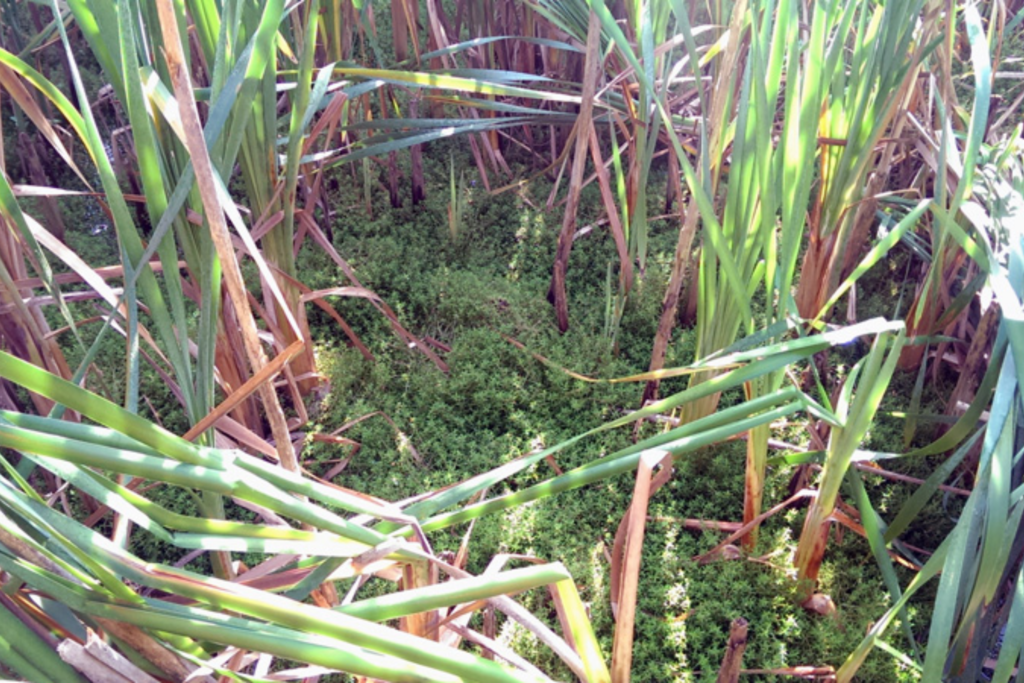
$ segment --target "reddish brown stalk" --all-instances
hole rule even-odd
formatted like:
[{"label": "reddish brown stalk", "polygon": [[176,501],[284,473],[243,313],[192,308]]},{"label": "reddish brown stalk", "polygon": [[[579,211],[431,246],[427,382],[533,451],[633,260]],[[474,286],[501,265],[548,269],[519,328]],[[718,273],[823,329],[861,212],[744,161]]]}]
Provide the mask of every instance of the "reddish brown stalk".
[{"label": "reddish brown stalk", "polygon": [[748,621],[742,617],[732,620],[726,651],[715,683],[738,683],[742,659],[747,643]]},{"label": "reddish brown stalk", "polygon": [[708,530],[729,533],[734,533],[742,526],[741,523],[735,522],[720,521],[696,519],[680,519],[671,517],[655,516],[648,516],[649,521],[663,522],[677,524],[684,528],[689,530],[702,531]]},{"label": "reddish brown stalk", "polygon": [[620,293],[625,294],[632,288],[633,280],[633,263],[629,254],[625,236],[617,205],[611,186],[606,166],[602,158],[599,143],[595,129],[591,126],[589,130],[589,145],[603,202],[614,241],[616,245],[620,263],[619,283],[620,287]]},{"label": "reddish brown stalk", "polygon": [[258,391],[260,386],[268,382],[282,370],[303,348],[303,342],[296,341],[257,372],[242,385],[233,392],[212,411],[190,429],[183,437],[187,440],[193,440],[212,427],[224,416],[252,394]]},{"label": "reddish brown stalk", "polygon": [[826,680],[835,680],[835,669],[830,666],[817,667],[815,666],[796,666],[773,669],[743,669],[740,673],[746,675],[758,675],[787,676],[797,677],[809,680],[821,679]]},{"label": "reddish brown stalk", "polygon": [[653,488],[654,468],[667,454],[660,452],[648,452],[641,456],[637,471],[633,499],[629,510],[620,527],[621,540],[617,536],[612,558],[621,558],[620,563],[613,563],[612,572],[618,576],[617,587],[613,587],[612,606],[616,621],[614,637],[611,674],[613,683],[628,683],[630,679],[636,608],[641,557],[649,499]]},{"label": "reddish brown stalk", "polygon": [[751,529],[773,515],[791,506],[799,500],[806,498],[812,498],[817,496],[815,490],[805,489],[798,492],[789,498],[759,515],[752,521],[744,524],[709,551],[701,555],[695,556],[693,559],[698,562],[720,551],[726,546],[731,545],[741,538]]},{"label": "reddish brown stalk", "polygon": [[575,152],[571,170],[568,199],[559,236],[548,299],[554,304],[559,330],[564,333],[569,327],[568,305],[565,280],[576,224],[576,217],[587,156],[587,142],[592,124],[593,104],[600,67],[600,20],[592,10],[590,16],[580,111],[574,127]]},{"label": "reddish brown stalk", "polygon": [[[679,301],[689,262],[699,214],[695,201],[691,200],[687,207],[683,221],[680,227],[671,271],[663,300],[660,318],[653,346],[649,371],[656,371],[663,368],[668,346],[678,318]],[[641,405],[656,399],[659,383],[655,380],[647,383],[645,387]],[[678,170],[670,175],[677,196],[681,196],[681,188]]]},{"label": "reddish brown stalk", "polygon": [[[950,300],[949,292],[966,257],[966,253],[957,246],[937,249],[935,257],[911,307],[906,316],[906,322],[908,337],[925,336],[936,333],[939,328],[939,322],[945,317],[946,305]],[[901,370],[911,370],[917,368],[923,360],[926,348],[924,344],[908,345],[901,352],[899,366]],[[941,271],[931,272],[940,267]]]}]

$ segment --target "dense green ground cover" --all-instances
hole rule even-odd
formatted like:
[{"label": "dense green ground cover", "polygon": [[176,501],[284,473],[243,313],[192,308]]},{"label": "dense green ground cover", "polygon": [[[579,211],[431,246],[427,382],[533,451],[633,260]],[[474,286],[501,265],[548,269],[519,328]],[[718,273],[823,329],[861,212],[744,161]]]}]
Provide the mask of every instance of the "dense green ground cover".
[{"label": "dense green ground cover", "polygon": [[[643,384],[584,383],[541,363],[506,340],[510,336],[560,366],[600,379],[646,371],[677,228],[667,221],[653,223],[648,268],[630,298],[614,343],[607,335],[608,264],[617,258],[606,229],[599,226],[576,240],[569,269],[571,331],[559,335],[546,295],[562,209],[543,210],[551,183],[537,179],[516,191],[490,196],[467,171],[464,226],[454,239],[448,226],[448,164],[459,145],[435,144],[427,153],[428,196],[422,205],[391,208],[384,191],[375,192],[372,213],[367,213],[358,180],[340,170],[330,220],[335,246],[367,287],[385,299],[408,330],[449,347],[447,376],[421,355],[403,347],[384,318],[361,298],[331,300],[376,356],[367,362],[325,313],[309,306],[320,369],[330,381],[314,409],[311,431],[330,432],[360,417],[377,413],[342,433],[361,445],[335,483],[390,500],[399,500],[461,481],[532,450],[561,441],[637,408]],[[811,616],[792,601],[791,557],[804,509],[790,509],[767,522],[756,553],[765,561],[729,561],[700,566],[692,558],[716,545],[722,534],[683,530],[682,519],[739,520],[742,513],[744,444],[736,442],[701,451],[679,462],[674,479],[653,499],[644,550],[638,613],[634,680],[684,680],[717,671],[732,618],[742,616],[752,623],[745,667],[765,669],[802,665],[839,665],[888,603],[887,594],[865,541],[849,532],[834,540],[823,568],[821,590],[835,600],[839,612],[832,617]],[[480,573],[499,552],[563,561],[577,580],[607,654],[613,629],[608,590],[609,555],[615,531],[632,493],[633,477],[626,476],[477,522],[470,533],[469,571]],[[898,249],[861,282],[858,315],[898,317],[914,282],[903,282],[910,251]],[[884,412],[905,410],[916,376],[897,375],[866,447],[902,451],[903,421]],[[950,527],[960,501],[950,496],[933,504],[905,537],[913,545],[932,549]],[[321,249],[307,241],[298,259],[302,282],[314,290],[343,285],[342,273]],[[114,235],[69,219],[68,243],[96,263],[115,261]],[[629,444],[632,433],[620,428],[558,454],[556,465],[565,470]],[[143,373],[144,394],[167,427],[183,432],[186,421],[154,372]],[[509,624],[500,633],[543,669],[557,671],[560,664],[522,628]],[[351,449],[309,439],[301,457],[311,473],[324,473]],[[864,680],[915,680],[914,673],[877,650],[861,671]],[[91,377],[93,388],[118,400],[121,370],[116,343],[97,360],[105,377]],[[915,486],[870,479],[872,498],[881,514],[896,510]],[[131,548],[141,556],[172,563],[187,554],[138,531]],[[693,335],[684,328],[676,332],[665,366],[683,366],[693,360]],[[770,506],[786,498],[793,468],[780,467],[770,472],[766,500]],[[157,490],[153,499],[185,514],[196,514],[195,502],[178,489]],[[839,378],[865,350],[856,345],[833,353],[829,365]],[[594,186],[586,188],[578,222],[584,226],[600,217],[599,201]],[[466,526],[432,535],[436,550],[458,550]],[[805,425],[795,422],[775,432],[790,442],[807,445]],[[551,476],[544,463],[514,480],[513,487],[524,487]],[[926,403],[956,382],[944,376],[926,387]],[[536,591],[524,599],[532,612],[543,614],[547,594]],[[928,462],[889,465],[890,469],[926,476]],[[230,517],[251,520],[250,511],[228,504]],[[684,379],[664,382],[663,395],[684,388]],[[916,440],[926,444],[935,429],[924,423]],[[391,589],[382,582],[362,588],[361,595]],[[201,555],[187,566],[208,571],[208,559]],[[928,622],[913,608],[914,624],[920,631]],[[737,392],[723,397],[723,407],[742,399]],[[81,350],[67,343],[68,359],[74,362]],[[471,159],[455,157],[456,168],[470,168]],[[88,326],[81,331],[87,345],[93,337]],[[927,606],[931,591],[915,601]],[[84,314],[89,304],[72,304]]]},{"label": "dense green ground cover", "polygon": [[[532,451],[564,440],[638,408],[641,385],[582,382],[543,364],[510,342],[511,338],[550,362],[593,377],[618,377],[646,370],[678,225],[666,221],[652,223],[646,273],[640,273],[621,321],[610,321],[613,274],[620,259],[603,225],[593,224],[605,209],[592,185],[583,194],[568,279],[570,323],[568,334],[558,335],[546,298],[562,207],[542,209],[552,189],[546,179],[494,197],[483,190],[464,141],[436,143],[426,150],[427,202],[409,207],[409,168],[402,168],[401,192],[407,204],[395,210],[386,204],[386,176],[377,183],[359,172],[388,173],[383,156],[331,171],[327,179],[329,212],[314,218],[329,229],[338,251],[350,261],[363,281],[396,310],[399,321],[440,352],[451,372],[443,373],[392,335],[388,322],[363,299],[333,299],[376,356],[373,362],[351,349],[333,320],[309,306],[321,371],[329,381],[313,396],[303,466],[346,487],[396,501],[451,485]],[[682,519],[739,520],[743,497],[743,442],[725,443],[685,456],[677,463],[677,475],[652,501],[639,593],[633,680],[690,680],[717,670],[730,620],[741,615],[753,624],[746,667],[786,667],[795,665],[838,665],[885,608],[889,595],[865,543],[848,530],[830,540],[819,588],[837,602],[838,612],[828,617],[811,616],[794,605],[791,555],[804,510],[794,508],[768,521],[756,551],[746,558],[700,566],[695,560],[721,537],[716,533],[684,530]],[[607,654],[612,646],[608,554],[634,480],[627,475],[431,536],[437,550],[451,553],[468,541],[470,571],[482,573],[492,558],[517,555],[564,561],[577,580]],[[857,286],[857,317],[902,318],[927,272],[942,272],[941,260],[920,247],[927,231],[917,229]],[[184,433],[205,411],[186,417],[167,388],[168,379],[125,362],[119,339],[109,339],[86,379],[87,388],[135,410],[137,402],[125,388],[141,378],[144,407],[138,408],[176,433]],[[944,402],[956,379],[936,363],[920,375],[898,375],[863,446],[874,450],[905,453],[904,416],[907,412],[935,416],[946,409]],[[63,206],[69,245],[91,265],[116,264],[128,251],[91,198],[70,198]],[[552,470],[569,469],[621,448],[633,441],[629,428],[593,436],[486,493],[493,496],[549,479]],[[901,537],[923,558],[946,536],[962,507],[956,495],[939,495]],[[347,283],[321,249],[305,243],[295,274],[305,285],[319,290]],[[904,653],[925,642],[935,588],[914,597],[909,643],[899,627],[888,631],[894,645]],[[862,341],[815,358],[827,391],[836,387],[867,349]],[[561,680],[572,676],[524,630],[499,622],[501,637]],[[207,350],[215,323],[190,307],[162,339],[169,348],[188,337]],[[916,488],[866,475],[872,505],[889,520]],[[151,490],[153,499],[180,513],[204,516],[222,515],[189,489],[164,486]],[[185,551],[137,529],[129,550],[148,561],[185,563]],[[913,680],[918,676],[887,655],[875,651],[858,676],[863,680]],[[230,177],[232,197],[258,216],[264,208],[252,177]],[[794,468],[772,466],[765,498],[770,506],[791,494]],[[694,360],[694,332],[679,329],[665,364],[679,366]],[[95,301],[71,303],[86,347],[97,330]],[[723,187],[739,188],[744,156],[739,147],[709,163],[732,166]],[[772,436],[808,446],[807,428],[798,418],[775,427]],[[923,478],[941,460],[885,461],[886,468]],[[641,211],[654,214],[663,203],[664,168],[646,179],[649,205]],[[275,393],[265,400],[277,447],[289,443]],[[290,273],[290,242],[275,231],[264,247]],[[522,596],[532,612],[555,621],[555,612],[546,592]],[[84,55],[85,91],[92,97],[103,83],[98,64]],[[91,511],[74,490],[61,500],[65,512],[81,521]],[[393,67],[388,16],[382,22],[383,60],[375,47],[375,59]],[[916,444],[931,443],[940,422],[921,418]],[[343,428],[352,445],[326,445],[313,437]],[[66,171],[32,182],[81,189]],[[81,360],[83,347],[61,332],[66,354],[74,367]],[[189,350],[177,368],[179,386],[192,390]],[[753,303],[757,328],[774,305],[771,295]],[[814,394],[809,368],[794,365],[792,379]],[[996,82],[996,101],[1016,97],[1012,79]],[[226,502],[228,519],[255,520],[240,504]],[[463,214],[455,226],[449,222],[449,193],[455,192]],[[106,192],[116,196],[128,177],[103,176]],[[189,567],[211,573],[207,554],[190,553]],[[250,262],[246,273],[250,293],[261,290],[260,276]],[[358,597],[392,590],[392,584],[373,580]],[[980,45],[979,21],[966,16],[972,47]],[[137,212],[143,241],[151,236],[153,218]],[[506,150],[519,178],[535,170]],[[133,218],[122,210],[115,232],[123,237]],[[292,143],[303,133],[279,116],[276,131],[292,130]],[[908,585],[908,572],[889,578],[888,590]],[[262,134],[260,148],[275,153],[275,136]],[[728,203],[740,193],[719,192],[712,201]],[[134,134],[144,133],[146,117],[132,119]],[[802,236],[802,205],[790,214]],[[266,557],[236,553],[249,567]],[[684,387],[684,380],[666,381],[662,393]],[[49,309],[51,329],[68,322]],[[958,576],[960,564],[947,563],[944,577]],[[97,142],[96,157],[105,161],[111,150]],[[104,520],[95,528],[108,536],[115,524]],[[735,391],[723,397],[723,407],[743,398]],[[928,649],[935,679],[938,649]],[[956,100],[969,102],[972,92],[956,90]],[[846,310],[836,311],[835,322],[850,322]],[[656,424],[641,425],[644,436],[662,428]],[[5,593],[23,593],[21,586],[5,583]],[[711,308],[719,321],[735,312]],[[213,387],[212,369],[198,385]],[[39,205],[25,199],[25,209],[38,214]],[[929,646],[948,639],[933,631]],[[300,195],[283,200],[290,213]],[[234,261],[228,246],[221,254],[226,264]],[[222,163],[225,173],[237,165],[233,158]],[[366,106],[375,121],[386,113]],[[14,111],[19,132],[29,127]],[[409,91],[396,91],[402,109]],[[289,159],[296,159],[297,144],[289,144]],[[928,180],[913,187],[928,195]],[[138,137],[137,150],[146,149],[147,137]],[[103,130],[111,111],[99,112]],[[52,482],[34,481],[40,493]],[[1019,35],[1007,46],[1019,52]],[[73,284],[66,291],[89,295]]]},{"label": "dense green ground cover", "polygon": [[[651,262],[625,312],[616,349],[605,335],[606,264],[615,257],[611,241],[600,228],[576,241],[570,267],[572,329],[559,336],[545,296],[561,212],[540,210],[550,188],[545,180],[493,198],[470,182],[465,228],[454,241],[447,232],[447,188],[436,180],[423,206],[391,209],[381,192],[370,217],[344,178],[335,197],[334,243],[366,285],[390,303],[408,329],[449,346],[447,375],[397,342],[381,316],[359,298],[335,302],[376,356],[375,362],[365,361],[324,313],[310,312],[322,371],[330,377],[330,389],[319,406],[315,429],[326,433],[370,413],[383,413],[360,422],[343,433],[361,445],[335,483],[395,501],[459,481],[536,448],[553,444],[637,408],[642,384],[588,384],[544,365],[506,341],[506,334],[559,365],[593,377],[619,377],[646,370],[675,229],[663,223],[652,236]],[[638,619],[634,680],[685,680],[687,675],[717,671],[731,620],[742,615],[752,623],[745,667],[766,669],[800,665],[838,665],[860,639],[869,622],[885,609],[887,596],[865,542],[849,532],[831,545],[821,586],[838,604],[835,617],[809,616],[791,600],[790,558],[803,510],[788,510],[767,523],[757,552],[765,562],[732,561],[700,566],[691,559],[720,541],[719,533],[683,530],[680,519],[738,520],[742,513],[744,445],[736,442],[699,452],[681,461],[671,482],[653,499],[644,551]],[[479,573],[496,553],[520,553],[565,562],[579,583],[607,652],[613,630],[608,597],[608,552],[632,491],[632,477],[624,477],[479,521],[471,531],[469,570]],[[628,444],[631,431],[618,429],[558,455],[557,465],[565,470]],[[883,263],[866,283],[862,314],[891,313],[894,263]],[[342,277],[320,250],[307,246],[298,262],[306,284],[315,289],[336,286]],[[324,472],[350,452],[347,448],[309,441],[301,457],[312,471]],[[861,672],[865,680],[912,680],[914,675],[878,651]],[[901,450],[902,420],[880,420],[870,448]],[[769,475],[769,505],[787,498],[791,468],[777,468]],[[676,335],[667,366],[684,365],[692,360],[692,340],[685,330]],[[502,634],[536,662],[543,652],[525,631],[510,628]],[[887,482],[872,490],[885,510],[914,489]],[[435,534],[436,549],[457,550],[466,527]],[[933,527],[915,540],[931,548],[948,521],[937,507]],[[853,346],[829,360],[840,375],[862,351]],[[550,475],[543,463],[510,485],[526,486]],[[803,427],[795,422],[779,432],[791,441],[807,444]],[[898,378],[893,406],[912,389],[914,376]],[[544,594],[529,596],[529,608],[543,613]],[[447,161],[448,151],[435,147],[429,157]],[[427,177],[445,179],[442,167]],[[723,406],[740,397],[726,395]],[[597,207],[588,196],[582,206]]]}]

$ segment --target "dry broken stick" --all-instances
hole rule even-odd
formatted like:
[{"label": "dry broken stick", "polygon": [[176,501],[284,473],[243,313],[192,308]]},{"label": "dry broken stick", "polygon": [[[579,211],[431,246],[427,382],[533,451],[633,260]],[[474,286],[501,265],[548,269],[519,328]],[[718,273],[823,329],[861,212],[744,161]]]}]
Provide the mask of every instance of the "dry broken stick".
[{"label": "dry broken stick", "polygon": [[738,683],[743,655],[747,643],[748,621],[742,617],[732,620],[727,648],[715,683]]}]

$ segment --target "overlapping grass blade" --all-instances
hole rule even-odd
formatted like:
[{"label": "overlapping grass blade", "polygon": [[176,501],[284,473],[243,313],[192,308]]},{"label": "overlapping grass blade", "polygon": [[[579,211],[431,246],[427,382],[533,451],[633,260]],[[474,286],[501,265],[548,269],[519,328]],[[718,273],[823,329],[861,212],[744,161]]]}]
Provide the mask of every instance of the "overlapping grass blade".
[{"label": "overlapping grass blade", "polygon": [[[976,680],[982,676],[987,654],[1002,629],[1012,617],[1019,620],[1018,602],[1020,558],[1024,548],[1024,498],[1020,471],[1012,466],[1020,451],[1019,405],[1024,338],[1020,321],[1024,319],[1020,275],[1024,270],[1024,244],[1020,232],[1006,231],[1007,243],[995,238],[1008,216],[994,204],[988,206],[991,218],[977,227],[991,231],[976,243],[983,249],[987,283],[1002,309],[1001,329],[986,375],[969,412],[989,403],[989,393],[994,386],[987,423],[932,475],[919,493],[911,498],[890,525],[885,538],[891,541],[906,528],[937,486],[955,468],[978,438],[982,440],[974,488],[953,530],[892,607],[837,673],[840,681],[850,680],[895,614],[921,586],[941,571],[922,674],[925,680]],[[1015,632],[1007,649],[1000,652],[995,664],[1001,681],[1009,680],[1021,644]],[[1012,185],[1008,185],[1009,198],[1024,197],[1022,178],[1011,170]],[[963,438],[961,434],[956,440],[919,449],[914,453],[931,453],[946,450]],[[977,416],[962,428],[970,430],[977,424]],[[1003,600],[1009,609],[999,610],[995,606]]]},{"label": "overlapping grass blade", "polygon": [[818,493],[811,503],[797,547],[794,563],[798,572],[798,597],[805,602],[814,590],[830,527],[830,517],[835,507],[841,485],[846,476],[854,452],[864,439],[891,379],[906,335],[902,330],[893,340],[893,349],[888,349],[889,334],[878,335],[867,357],[857,364],[847,379],[836,411],[841,420],[841,426],[833,428],[824,462]]}]

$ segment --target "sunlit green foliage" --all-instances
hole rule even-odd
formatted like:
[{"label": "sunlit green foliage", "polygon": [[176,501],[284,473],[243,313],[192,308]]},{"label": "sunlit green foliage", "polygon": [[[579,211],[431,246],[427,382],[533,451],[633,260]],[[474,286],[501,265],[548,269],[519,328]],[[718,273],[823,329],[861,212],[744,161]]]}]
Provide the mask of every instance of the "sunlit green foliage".
[{"label": "sunlit green foliage", "polygon": [[[0,85],[11,112],[0,198],[0,550],[0,673],[49,682],[74,678],[54,651],[94,627],[143,668],[174,681],[233,646],[253,655],[215,659],[216,674],[252,676],[304,663],[383,680],[690,680],[714,675],[732,618],[751,620],[746,667],[840,666],[839,680],[1011,680],[1024,652],[1024,489],[1019,458],[1023,175],[1014,75],[1024,10],[1009,3],[658,0],[483,3],[207,0],[1,2]],[[736,532],[694,531],[695,520],[730,522],[748,523]],[[697,326],[673,333],[684,308]],[[796,495],[762,522],[757,512]],[[664,486],[647,501],[646,479]]]}]

